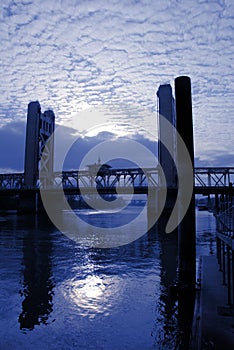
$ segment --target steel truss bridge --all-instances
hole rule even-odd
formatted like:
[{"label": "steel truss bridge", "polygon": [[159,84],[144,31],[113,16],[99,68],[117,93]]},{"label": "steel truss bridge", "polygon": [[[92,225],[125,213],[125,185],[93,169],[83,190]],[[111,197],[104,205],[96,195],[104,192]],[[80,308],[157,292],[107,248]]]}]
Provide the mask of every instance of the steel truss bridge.
[{"label": "steel truss bridge", "polygon": [[[97,172],[88,170],[77,170],[58,172],[53,172],[52,185],[45,188],[55,190],[61,188],[68,194],[79,194],[82,189],[82,193],[91,193],[95,187],[101,193],[127,193],[131,192],[144,194],[147,193],[149,187],[159,188],[160,178],[159,169],[157,168],[126,168],[128,169],[120,168],[116,169],[112,168],[103,169],[101,167]],[[213,168],[203,168],[199,167],[194,169],[194,188],[195,194],[200,194],[207,195],[212,194],[233,193],[233,186],[230,185],[234,182],[234,167],[223,168],[219,167]],[[14,194],[29,191],[38,191],[44,188],[38,179],[37,187],[29,187],[24,185],[24,173],[14,173],[10,174],[0,174],[0,193]]]}]

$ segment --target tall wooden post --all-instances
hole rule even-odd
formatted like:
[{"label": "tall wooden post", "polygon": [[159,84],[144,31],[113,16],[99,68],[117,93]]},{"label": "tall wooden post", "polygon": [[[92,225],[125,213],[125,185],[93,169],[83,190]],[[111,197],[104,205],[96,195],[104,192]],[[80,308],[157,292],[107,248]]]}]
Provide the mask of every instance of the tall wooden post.
[{"label": "tall wooden post", "polygon": [[[187,289],[194,289],[196,281],[196,241],[195,218],[195,197],[193,192],[191,201],[186,213],[178,229],[178,279],[179,287]],[[190,78],[186,76],[181,76],[175,79],[176,116],[176,124],[177,130],[184,142],[190,155],[193,167],[194,169],[194,156],[193,133],[192,111],[191,90],[191,85]],[[186,164],[184,159],[183,159],[178,148],[177,160],[178,158],[178,164],[183,169],[181,181],[187,181],[187,173],[189,173],[188,167],[192,165]],[[180,204],[182,207],[183,203]]]}]

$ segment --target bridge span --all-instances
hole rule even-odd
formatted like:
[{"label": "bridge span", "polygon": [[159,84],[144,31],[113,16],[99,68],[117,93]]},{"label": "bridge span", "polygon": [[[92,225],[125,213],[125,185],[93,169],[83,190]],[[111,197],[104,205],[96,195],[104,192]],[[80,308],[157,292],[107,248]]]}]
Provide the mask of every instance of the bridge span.
[{"label": "bridge span", "polygon": [[[233,198],[234,167],[194,167],[194,155],[191,86],[190,78],[185,76],[175,78],[175,99],[170,84],[160,85],[157,95],[158,99],[158,121],[159,129],[158,156],[160,167],[156,166],[156,160],[153,168],[122,168],[116,169],[100,165],[99,168],[90,168],[86,169],[54,172],[54,143],[55,117],[53,111],[49,110],[42,113],[39,102],[32,102],[28,105],[24,173],[0,174],[0,209],[5,209],[7,204],[17,206],[22,213],[36,213],[38,207],[42,204],[39,192],[43,190],[55,192],[53,203],[59,204],[61,189],[68,195],[89,194],[134,194],[148,194],[147,206],[148,214],[155,214],[158,200],[160,193],[160,189],[167,187],[168,193],[166,200],[167,208],[171,210],[174,206],[178,188],[187,183],[191,184],[191,199],[186,212],[178,227],[178,262],[178,285],[181,292],[185,290],[190,299],[193,300],[196,281],[196,242],[195,207],[195,194],[208,195],[215,195],[215,206],[216,214],[222,215],[228,213],[226,221],[220,216],[222,224],[232,217],[229,213],[233,213]],[[182,191],[178,191],[178,202],[183,203]],[[40,181],[39,173],[43,174]],[[163,169],[163,177],[160,169]]]},{"label": "bridge span", "polygon": [[[94,189],[98,189],[100,194],[112,194],[116,193],[123,194],[131,193],[138,194],[147,194],[149,187],[160,188],[160,173],[158,168],[126,168],[109,168],[104,170],[98,170],[96,173],[88,170],[75,170],[59,172],[55,172],[51,180],[52,184],[46,187],[49,190],[63,189],[66,194],[73,194],[88,193],[90,194]],[[199,167],[194,169],[194,193],[206,195],[215,194],[224,194],[231,191],[233,194],[233,188],[231,185],[234,181],[234,167],[217,168],[203,168]],[[24,177],[24,173],[15,173],[11,174],[0,174],[0,193],[14,194],[31,191],[38,191],[44,188],[39,179],[35,186],[29,186],[25,184]]]}]

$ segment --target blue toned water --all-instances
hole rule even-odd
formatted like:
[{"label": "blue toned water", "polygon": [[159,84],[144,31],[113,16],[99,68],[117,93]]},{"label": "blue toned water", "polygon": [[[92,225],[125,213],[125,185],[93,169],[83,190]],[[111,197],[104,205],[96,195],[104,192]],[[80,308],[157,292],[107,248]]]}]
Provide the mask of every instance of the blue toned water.
[{"label": "blue toned water", "polygon": [[[176,258],[177,250],[174,236],[162,234],[164,223],[162,218],[158,226],[133,243],[117,248],[99,249],[83,247],[62,234],[45,218],[10,215],[2,216],[0,224],[1,237],[0,242],[0,338],[1,350],[57,349],[118,350],[178,349],[183,348],[183,334],[185,327],[181,320],[187,316],[180,312],[177,301],[169,294],[169,287],[174,280],[176,272]],[[205,212],[197,212],[198,253],[213,254],[215,250],[214,242],[215,224],[211,213]],[[99,225],[101,221],[110,222],[125,219],[105,217],[105,213],[99,214],[86,211],[83,215],[87,215]],[[131,207],[132,214],[139,209]]]}]

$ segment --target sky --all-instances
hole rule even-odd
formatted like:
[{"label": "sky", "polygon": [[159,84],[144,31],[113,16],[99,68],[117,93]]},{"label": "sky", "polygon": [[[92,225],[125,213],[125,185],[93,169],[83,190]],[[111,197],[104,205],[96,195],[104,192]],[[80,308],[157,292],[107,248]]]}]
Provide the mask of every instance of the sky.
[{"label": "sky", "polygon": [[80,150],[85,150],[89,141],[91,146],[102,136],[106,138],[127,136],[136,140],[141,140],[146,146],[157,138],[157,108],[156,93],[160,85],[170,83],[174,90],[174,79],[182,74],[191,77],[194,127],[195,157],[197,166],[234,166],[233,126],[234,98],[233,67],[233,32],[234,4],[233,0],[206,1],[198,0],[134,0],[63,0],[17,1],[1,0],[0,40],[1,45],[0,68],[0,148],[0,172],[23,171],[25,134],[27,106],[30,101],[39,100],[43,111],[52,108],[56,116],[56,124],[69,128],[74,127],[78,132]]}]

